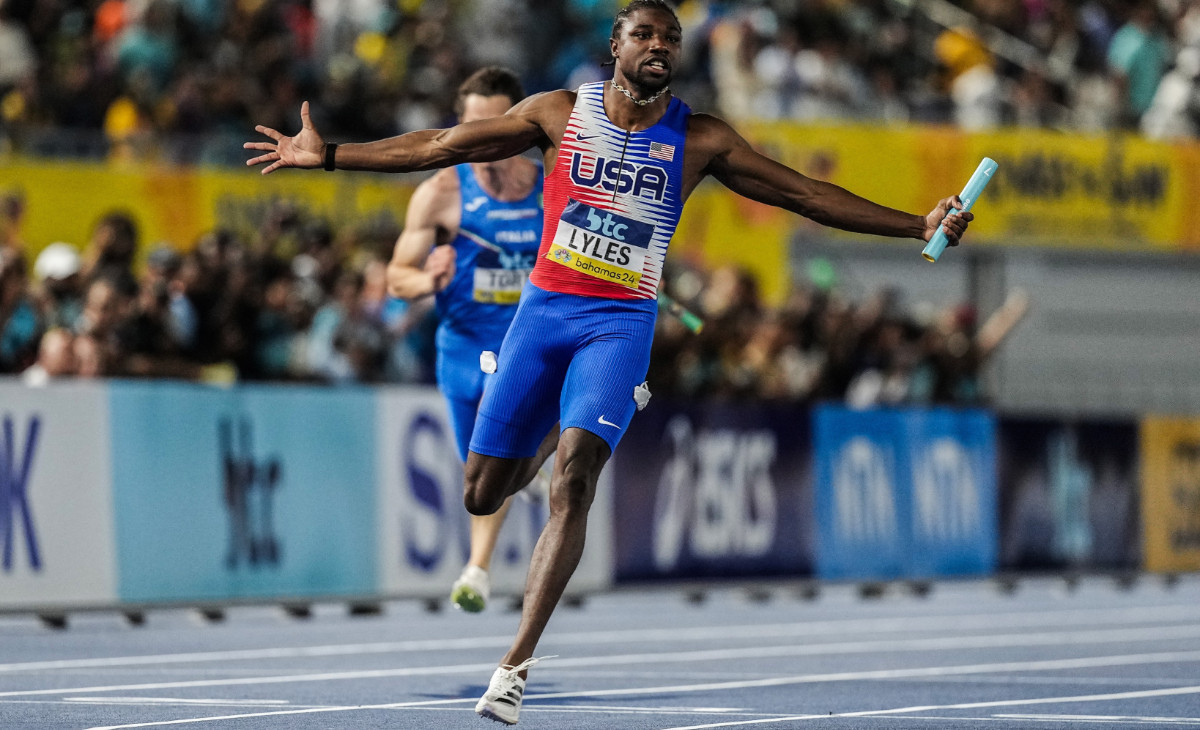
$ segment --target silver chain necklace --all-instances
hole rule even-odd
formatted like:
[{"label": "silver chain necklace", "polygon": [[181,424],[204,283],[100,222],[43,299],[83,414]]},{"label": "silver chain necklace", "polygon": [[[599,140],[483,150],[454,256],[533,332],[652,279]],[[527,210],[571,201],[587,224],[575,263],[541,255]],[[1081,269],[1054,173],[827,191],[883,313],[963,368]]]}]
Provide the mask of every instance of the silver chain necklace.
[{"label": "silver chain necklace", "polygon": [[614,79],[610,81],[612,87],[626,95],[634,104],[641,106],[645,106],[651,104],[669,90],[669,86],[665,87],[648,99],[644,100],[640,100],[634,97],[630,91],[621,86]]}]

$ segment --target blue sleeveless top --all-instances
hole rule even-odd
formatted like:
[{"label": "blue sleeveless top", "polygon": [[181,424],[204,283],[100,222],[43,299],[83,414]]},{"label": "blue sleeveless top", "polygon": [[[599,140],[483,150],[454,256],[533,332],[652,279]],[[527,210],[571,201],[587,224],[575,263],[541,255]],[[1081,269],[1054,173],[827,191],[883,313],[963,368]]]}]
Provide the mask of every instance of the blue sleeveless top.
[{"label": "blue sleeveless top", "polygon": [[435,296],[441,321],[440,329],[450,329],[456,334],[469,337],[503,334],[514,316],[522,288],[535,262],[541,237],[543,177],[539,174],[529,195],[520,201],[502,202],[489,195],[477,181],[469,163],[454,167],[459,177],[461,200],[461,217],[458,234],[450,244],[457,252],[456,272],[449,285]]}]

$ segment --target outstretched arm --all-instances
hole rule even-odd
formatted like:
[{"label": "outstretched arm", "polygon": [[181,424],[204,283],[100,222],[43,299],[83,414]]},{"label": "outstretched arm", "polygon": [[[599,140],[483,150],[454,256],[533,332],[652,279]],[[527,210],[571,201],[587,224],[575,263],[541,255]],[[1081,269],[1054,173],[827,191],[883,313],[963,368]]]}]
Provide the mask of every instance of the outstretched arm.
[{"label": "outstretched arm", "polygon": [[729,125],[715,117],[695,115],[689,141],[700,141],[709,157],[704,171],[735,192],[756,201],[786,209],[825,225],[853,232],[896,237],[910,237],[928,241],[941,224],[944,228],[950,245],[956,245],[973,215],[967,212],[946,218],[949,207],[961,204],[956,196],[942,199],[934,210],[923,216],[908,213],[874,203],[831,183],[813,179],[759,153]]},{"label": "outstretched arm", "polygon": [[[446,167],[465,162],[485,162],[508,158],[535,146],[544,147],[549,143],[547,113],[553,103],[547,100],[548,93],[526,98],[502,116],[464,123],[447,129],[419,131],[371,142],[339,145],[334,156],[337,169],[389,172],[412,172]],[[247,161],[248,166],[270,163],[261,172],[267,174],[282,167],[315,168],[325,164],[326,143],[310,120],[308,102],[303,102],[301,109],[302,130],[292,138],[273,129],[259,125],[255,130],[271,138],[272,142],[246,142],[244,148],[265,153]]]}]

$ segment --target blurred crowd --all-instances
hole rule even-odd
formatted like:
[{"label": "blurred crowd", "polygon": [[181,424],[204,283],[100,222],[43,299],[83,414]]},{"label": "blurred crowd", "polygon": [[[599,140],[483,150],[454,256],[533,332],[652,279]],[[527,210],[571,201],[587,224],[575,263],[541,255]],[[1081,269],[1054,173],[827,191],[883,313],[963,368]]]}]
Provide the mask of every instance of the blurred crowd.
[{"label": "blurred crowd", "polygon": [[152,248],[138,267],[139,233],[131,216],[117,211],[99,220],[84,251],[62,241],[45,247],[29,267],[21,248],[0,246],[0,373],[21,373],[26,382],[37,385],[55,377],[163,377],[222,382],[274,380],[341,383],[432,382],[434,315],[430,301],[410,305],[386,296],[385,269],[397,231],[340,231],[279,204],[253,241],[220,230],[204,236],[184,255],[166,245]]},{"label": "blurred crowd", "polygon": [[[499,63],[518,70],[530,92],[606,78],[607,41],[618,0],[353,0],[0,0],[0,148],[36,155],[163,159],[173,163],[243,164],[242,143],[256,123],[293,130],[300,100],[312,100],[315,121],[330,140],[366,139],[451,123],[454,86],[479,64]],[[1200,0],[764,0],[749,2],[686,0],[679,4],[686,54],[671,88],[695,107],[739,121],[755,118],[950,123],[973,129],[1012,124],[1083,130],[1138,129],[1155,136],[1195,136],[1200,113]],[[14,192],[0,203],[0,374],[18,374],[32,385],[63,377],[169,377],[212,381],[255,380],[346,383],[432,382],[435,314],[429,301],[407,304],[386,297],[385,270],[398,230],[341,225],[276,202],[251,235],[218,229],[193,242],[142,242],[133,216],[117,210],[97,221],[87,242],[23,246],[19,239],[22,199]],[[747,271],[698,271],[684,267],[668,270],[664,287],[709,322],[699,336],[661,316],[649,380],[656,395],[780,400],[843,399],[854,404],[981,401],[981,369],[1028,305],[1018,293],[983,321],[970,306],[907,305],[890,292],[850,294],[826,281],[798,280],[783,307],[764,306]]]},{"label": "blurred crowd", "polygon": [[[334,231],[328,223],[278,203],[253,241],[225,232],[208,233],[185,255],[167,246],[153,247],[138,267],[139,234],[132,217],[118,211],[99,219],[83,252],[63,241],[46,246],[29,266],[21,248],[0,245],[0,374],[18,374],[31,386],[69,377],[164,377],[215,382],[270,381],[371,384],[432,382],[436,317],[430,298],[410,304],[386,296],[385,270],[396,231],[373,229]],[[878,292],[855,301],[836,285],[835,273],[798,280],[783,307],[768,307],[760,299],[752,273],[728,266],[709,272],[673,265],[663,281],[675,298],[707,321],[699,335],[688,331],[677,317],[660,315],[649,378],[653,393],[666,398],[747,398],[776,401],[844,400],[856,406],[909,403],[981,403],[986,399],[981,374],[991,354],[1024,314],[1029,302],[1017,291],[982,323],[969,304],[936,310],[927,305],[909,306],[892,291]]]},{"label": "blurred crowd", "polygon": [[[0,0],[0,143],[29,154],[149,156],[190,163],[237,163],[243,159],[238,144],[256,122],[281,129],[295,128],[300,100],[313,101],[315,122],[330,138],[347,140],[373,138],[450,123],[454,86],[479,64],[498,63],[518,70],[530,92],[606,77],[607,39],[618,0],[152,0]],[[799,120],[952,123],[971,129],[1015,125],[1089,131],[1136,128],[1156,138],[1196,137],[1200,114],[1200,0],[683,0],[679,5],[686,55],[672,87],[696,109],[719,112],[735,121],[761,117]]]},{"label": "blurred crowd", "polygon": [[1011,291],[1002,305],[982,321],[973,306],[961,303],[939,309],[929,302],[906,303],[896,290],[882,290],[855,301],[835,284],[836,276],[827,261],[817,260],[825,274],[795,283],[789,296],[781,307],[767,307],[759,299],[755,278],[744,270],[727,266],[707,273],[688,270],[674,271],[667,277],[668,287],[707,322],[699,334],[690,333],[677,318],[659,316],[648,380],[653,390],[671,397],[797,402],[823,400],[843,401],[854,407],[911,404],[984,404],[988,395],[983,380],[985,365],[1029,309],[1029,299],[1022,289]]}]

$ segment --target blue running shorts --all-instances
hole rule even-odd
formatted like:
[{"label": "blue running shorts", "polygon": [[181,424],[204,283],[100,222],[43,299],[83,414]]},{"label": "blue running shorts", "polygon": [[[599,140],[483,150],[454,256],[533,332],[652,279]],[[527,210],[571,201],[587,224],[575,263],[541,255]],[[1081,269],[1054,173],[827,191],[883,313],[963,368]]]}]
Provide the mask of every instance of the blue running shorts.
[{"label": "blue running shorts", "polygon": [[507,329],[500,329],[486,337],[468,336],[453,331],[445,327],[439,327],[437,334],[436,380],[440,391],[447,401],[450,421],[455,435],[457,449],[461,459],[465,462],[486,380],[491,378],[480,369],[480,353],[485,350],[497,351]]},{"label": "blue running shorts", "polygon": [[602,437],[614,451],[637,408],[633,398],[634,388],[645,381],[658,306],[653,299],[619,300],[550,292],[527,282],[515,317],[500,349],[497,373],[487,381],[469,449],[484,455],[508,458],[532,457],[545,436],[557,421],[563,431],[574,426]]}]

